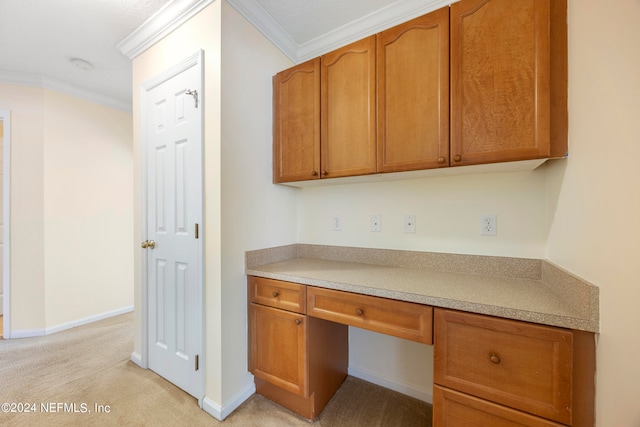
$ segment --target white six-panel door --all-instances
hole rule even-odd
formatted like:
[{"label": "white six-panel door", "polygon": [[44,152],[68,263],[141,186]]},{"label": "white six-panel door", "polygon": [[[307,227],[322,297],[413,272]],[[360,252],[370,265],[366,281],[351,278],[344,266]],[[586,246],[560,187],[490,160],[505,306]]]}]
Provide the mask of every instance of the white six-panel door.
[{"label": "white six-panel door", "polygon": [[201,398],[203,390],[203,370],[199,367],[202,344],[203,308],[202,263],[202,130],[201,67],[194,65],[149,90],[145,96],[146,139],[147,249],[147,313],[148,364],[149,368],[197,398]]}]

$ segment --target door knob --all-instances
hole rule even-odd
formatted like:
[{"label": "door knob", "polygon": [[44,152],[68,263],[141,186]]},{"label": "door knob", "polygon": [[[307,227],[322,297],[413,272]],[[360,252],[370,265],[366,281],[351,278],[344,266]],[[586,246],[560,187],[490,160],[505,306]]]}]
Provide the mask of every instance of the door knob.
[{"label": "door knob", "polygon": [[141,243],[141,247],[144,249],[148,248],[153,249],[155,248],[155,241],[153,240],[150,241],[146,240],[145,241]]}]

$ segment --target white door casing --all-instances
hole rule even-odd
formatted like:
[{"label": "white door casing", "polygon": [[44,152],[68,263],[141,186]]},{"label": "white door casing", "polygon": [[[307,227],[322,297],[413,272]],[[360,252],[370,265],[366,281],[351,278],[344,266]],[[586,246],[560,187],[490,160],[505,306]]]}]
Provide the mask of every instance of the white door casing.
[{"label": "white door casing", "polygon": [[203,127],[202,78],[203,54],[201,50],[143,85],[142,107],[143,129],[142,165],[143,189],[143,241],[154,243],[143,249],[143,296],[143,348],[142,356],[144,365],[200,400],[204,394],[203,337],[204,314],[203,269],[203,235],[202,231],[203,207]]},{"label": "white door casing", "polygon": [[3,164],[2,196],[3,200],[2,207],[2,261],[3,265],[2,272],[2,292],[3,336],[5,340],[11,338],[11,323],[10,300],[11,289],[10,252],[11,245],[10,238],[10,214],[11,210],[10,205],[11,150],[11,112],[7,110],[0,110],[0,119],[3,125],[3,145],[2,143],[3,156],[2,160]]}]

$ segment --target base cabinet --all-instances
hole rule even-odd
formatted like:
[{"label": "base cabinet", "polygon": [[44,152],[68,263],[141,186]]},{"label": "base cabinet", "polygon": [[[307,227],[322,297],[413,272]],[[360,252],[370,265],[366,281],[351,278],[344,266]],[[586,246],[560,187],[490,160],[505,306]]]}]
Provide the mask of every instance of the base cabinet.
[{"label": "base cabinet", "polygon": [[[595,342],[592,334],[572,330],[438,308],[434,310],[434,381],[439,401],[434,400],[435,427],[466,425],[491,426],[549,426],[554,425],[581,426],[593,426],[593,407],[595,360]],[[488,419],[484,423],[468,424],[451,421],[463,419],[474,412],[487,413],[478,419]],[[506,421],[496,422],[490,421],[494,417],[502,417]],[[529,420],[527,423],[513,420]]]},{"label": "base cabinet", "polygon": [[254,375],[257,393],[312,421],[316,418],[346,378],[348,365],[348,325],[354,326],[434,346],[434,382],[433,427],[550,427],[557,426],[594,427],[595,363],[595,339],[593,333],[548,326],[401,301],[250,276],[248,280],[249,346],[249,370]]},{"label": "base cabinet", "polygon": [[[304,302],[305,286],[255,277],[250,277],[248,282],[250,299],[261,303],[249,302],[249,370],[255,376],[256,391],[273,401],[308,419],[315,419],[346,378],[348,365],[348,326],[310,317],[304,314]],[[288,307],[294,311],[277,308],[283,306]],[[295,303],[301,300],[302,306]]]}]

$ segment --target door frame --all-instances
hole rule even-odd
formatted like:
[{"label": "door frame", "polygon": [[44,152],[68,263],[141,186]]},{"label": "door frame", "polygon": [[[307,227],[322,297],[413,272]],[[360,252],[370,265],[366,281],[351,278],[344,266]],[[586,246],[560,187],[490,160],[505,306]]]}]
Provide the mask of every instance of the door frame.
[{"label": "door frame", "polygon": [[[147,151],[149,135],[147,129],[148,124],[146,107],[148,100],[148,92],[173,77],[190,68],[195,67],[199,68],[200,87],[204,90],[204,51],[200,50],[140,85],[140,108],[141,142],[140,146],[141,172],[141,231],[140,242],[147,240],[147,221],[148,209],[147,202],[148,198],[147,185],[148,155]],[[202,372],[199,390],[198,404],[202,408],[205,392],[204,383],[206,375],[205,338],[204,328],[205,324],[204,295],[204,212],[201,211],[200,232],[201,238],[197,240],[198,250],[198,256],[200,260],[200,278],[201,308],[199,354],[199,368]],[[143,251],[141,258],[141,301],[140,305],[141,319],[141,343],[140,366],[149,369],[149,353],[148,340],[149,336],[148,307],[148,251]],[[198,103],[200,107],[202,141],[201,145],[202,179],[204,183],[204,94],[199,94]],[[204,185],[202,185],[203,191],[201,196],[204,201]],[[204,211],[204,203],[201,204]]]},{"label": "door frame", "polygon": [[10,304],[11,282],[11,261],[10,220],[11,214],[10,203],[11,199],[10,195],[11,159],[11,112],[7,110],[0,110],[0,119],[3,123],[3,186],[2,190],[3,206],[3,249],[2,253],[3,265],[2,285],[3,293],[3,339],[11,339],[11,321]]}]

